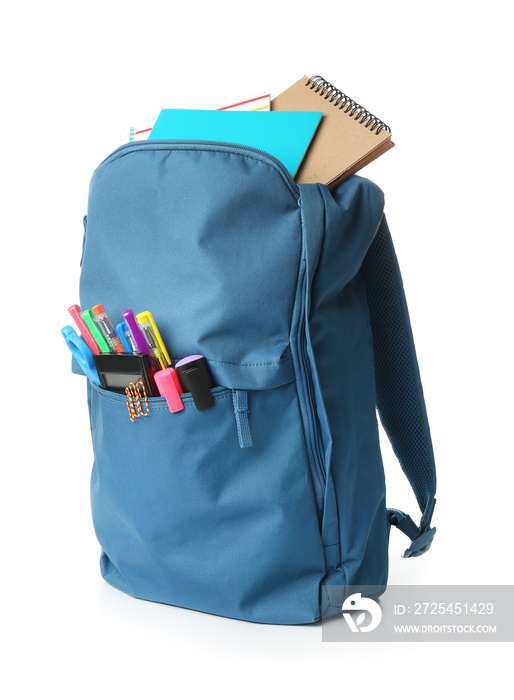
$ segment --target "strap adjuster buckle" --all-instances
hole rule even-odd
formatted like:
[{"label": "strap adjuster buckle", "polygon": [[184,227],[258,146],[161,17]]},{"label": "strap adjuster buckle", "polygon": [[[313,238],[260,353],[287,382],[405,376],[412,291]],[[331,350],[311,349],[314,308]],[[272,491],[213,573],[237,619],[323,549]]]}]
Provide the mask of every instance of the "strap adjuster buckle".
[{"label": "strap adjuster buckle", "polygon": [[436,532],[436,527],[432,527],[412,540],[410,547],[403,553],[403,558],[407,558],[420,556],[429,550]]}]

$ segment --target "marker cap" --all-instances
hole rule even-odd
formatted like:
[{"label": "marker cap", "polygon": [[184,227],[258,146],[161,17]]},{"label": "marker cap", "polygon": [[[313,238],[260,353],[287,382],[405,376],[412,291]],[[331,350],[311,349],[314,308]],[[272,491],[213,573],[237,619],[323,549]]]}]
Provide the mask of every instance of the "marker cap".
[{"label": "marker cap", "polygon": [[210,390],[215,384],[210,371],[208,363],[202,355],[193,355],[184,358],[175,364],[175,368],[184,391],[191,392],[196,408],[201,411],[214,406],[214,399]]},{"label": "marker cap", "polygon": [[154,378],[158,388],[160,395],[166,398],[167,404],[169,409],[172,413],[180,411],[184,408],[180,395],[182,390],[180,384],[176,371],[172,368],[166,368],[155,373]]}]

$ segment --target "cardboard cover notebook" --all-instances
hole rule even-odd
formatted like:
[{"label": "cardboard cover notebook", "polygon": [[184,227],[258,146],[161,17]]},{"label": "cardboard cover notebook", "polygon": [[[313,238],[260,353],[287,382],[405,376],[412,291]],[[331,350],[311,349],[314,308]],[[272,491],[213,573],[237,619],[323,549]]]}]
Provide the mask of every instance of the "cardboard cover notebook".
[{"label": "cardboard cover notebook", "polygon": [[277,111],[301,110],[306,111],[323,111],[323,117],[317,130],[315,138],[305,156],[295,178],[297,183],[308,183],[319,182],[330,186],[334,186],[369,163],[394,146],[391,140],[390,128],[380,120],[320,76],[309,78],[305,76],[271,101],[271,109]]}]

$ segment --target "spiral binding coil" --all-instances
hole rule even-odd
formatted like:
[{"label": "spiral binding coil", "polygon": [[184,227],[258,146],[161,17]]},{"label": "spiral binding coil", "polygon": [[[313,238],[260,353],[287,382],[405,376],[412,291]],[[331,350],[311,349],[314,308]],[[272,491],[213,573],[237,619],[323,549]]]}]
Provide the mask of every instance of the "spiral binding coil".
[{"label": "spiral binding coil", "polygon": [[323,78],[320,76],[313,76],[307,80],[306,86],[308,86],[326,100],[333,104],[333,106],[343,111],[366,128],[378,135],[383,130],[391,133],[391,129],[385,123]]}]

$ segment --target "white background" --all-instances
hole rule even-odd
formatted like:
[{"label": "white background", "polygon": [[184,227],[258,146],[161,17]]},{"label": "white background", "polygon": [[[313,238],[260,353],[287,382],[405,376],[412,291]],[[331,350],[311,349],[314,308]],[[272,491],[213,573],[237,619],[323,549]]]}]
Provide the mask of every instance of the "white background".
[{"label": "white background", "polygon": [[[92,461],[84,382],[69,372],[70,358],[59,329],[70,322],[66,309],[78,300],[79,263],[89,180],[96,165],[118,145],[121,127],[153,120],[161,107],[216,107],[258,90],[277,94],[304,75],[321,74],[391,125],[396,147],[361,172],[386,191],[386,207],[409,302],[438,465],[438,504],[434,521],[439,530],[431,551],[420,559],[400,559],[408,540],[396,530],[392,534],[390,583],[512,583],[511,507],[513,490],[511,250],[512,216],[512,56],[508,2],[291,2],[134,3],[90,1],[86,3],[18,3],[3,10],[0,47],[2,63],[2,389],[2,634],[9,644],[1,679],[5,698],[39,697],[44,689],[55,698],[163,698],[220,695],[231,698],[335,696],[395,698],[408,691],[417,699],[432,697],[452,677],[461,696],[490,696],[509,680],[506,644],[322,644],[320,626],[286,627],[251,624],[135,600],[109,587],[101,578],[89,506],[89,476]],[[384,445],[389,504],[419,517],[413,497],[388,447]]]}]

